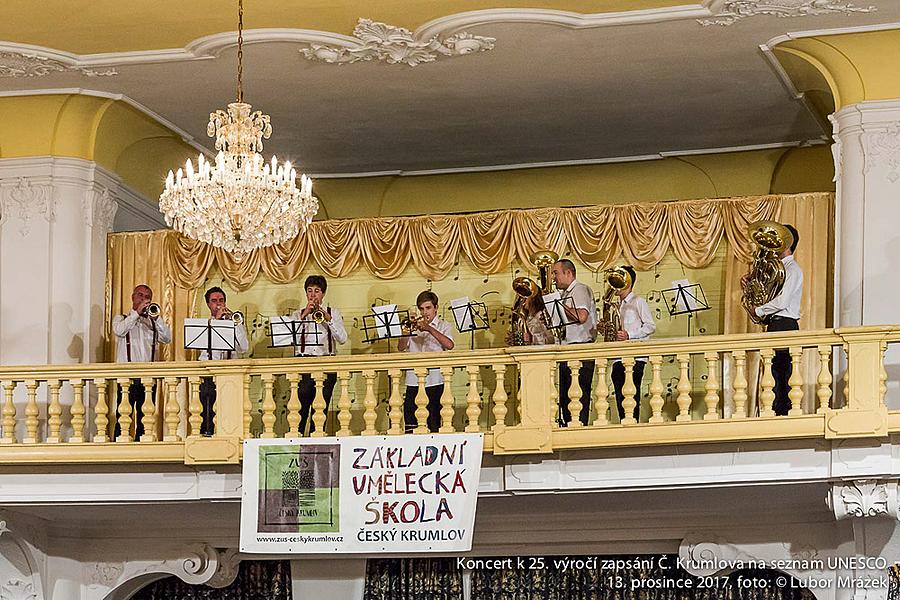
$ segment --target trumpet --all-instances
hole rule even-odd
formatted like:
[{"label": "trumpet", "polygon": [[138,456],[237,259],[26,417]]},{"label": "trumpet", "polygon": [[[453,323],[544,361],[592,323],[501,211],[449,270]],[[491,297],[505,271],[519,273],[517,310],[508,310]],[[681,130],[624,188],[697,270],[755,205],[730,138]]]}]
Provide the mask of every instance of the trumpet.
[{"label": "trumpet", "polygon": [[141,316],[147,317],[153,319],[155,319],[159,317],[161,313],[161,306],[155,303],[151,303],[142,311]]},{"label": "trumpet", "polygon": [[231,320],[237,325],[243,324],[244,320],[244,314],[240,311],[232,311],[226,307],[223,313],[220,318],[222,320]]},{"label": "trumpet", "polygon": [[424,317],[415,314],[411,314],[399,322],[402,333],[406,335],[411,334],[413,330],[421,329],[424,324]]},{"label": "trumpet", "polygon": [[323,324],[326,320],[326,312],[319,305],[315,305],[317,306],[309,313],[309,317],[312,321],[318,325]]}]

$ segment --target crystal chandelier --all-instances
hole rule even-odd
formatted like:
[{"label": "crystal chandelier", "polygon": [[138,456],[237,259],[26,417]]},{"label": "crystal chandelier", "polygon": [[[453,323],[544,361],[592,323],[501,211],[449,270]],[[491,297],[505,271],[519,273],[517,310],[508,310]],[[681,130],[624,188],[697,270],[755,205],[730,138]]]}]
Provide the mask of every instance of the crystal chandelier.
[{"label": "crystal chandelier", "polygon": [[312,180],[301,174],[299,190],[296,184],[297,173],[288,161],[280,165],[274,155],[269,163],[261,155],[262,139],[270,137],[272,130],[269,116],[259,111],[251,112],[251,105],[243,102],[242,81],[243,35],[243,0],[238,0],[238,56],[237,101],[228,105],[227,112],[221,110],[211,113],[207,131],[210,137],[215,136],[218,153],[213,163],[200,154],[195,167],[190,159],[175,173],[169,171],[164,190],[159,199],[159,207],[168,225],[187,236],[233,253],[240,254],[289,240],[306,230],[318,210],[318,200],[312,193]]}]

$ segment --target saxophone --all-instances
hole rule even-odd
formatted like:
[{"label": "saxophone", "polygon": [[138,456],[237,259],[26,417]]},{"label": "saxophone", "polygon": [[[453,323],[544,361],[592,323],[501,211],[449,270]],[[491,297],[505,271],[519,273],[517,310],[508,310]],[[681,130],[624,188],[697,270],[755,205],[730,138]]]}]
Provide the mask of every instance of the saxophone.
[{"label": "saxophone", "polygon": [[621,265],[607,270],[604,275],[607,285],[607,289],[603,296],[598,328],[602,334],[604,342],[616,341],[617,332],[622,329],[622,322],[618,292],[629,287],[633,284],[631,274]]},{"label": "saxophone", "polygon": [[756,315],[755,307],[768,303],[779,294],[784,284],[785,276],[784,265],[780,257],[781,253],[793,243],[793,236],[787,228],[774,221],[762,220],[749,224],[748,229],[748,236],[756,247],[748,276],[748,280],[742,291],[742,304],[754,324],[763,324],[764,320]]}]

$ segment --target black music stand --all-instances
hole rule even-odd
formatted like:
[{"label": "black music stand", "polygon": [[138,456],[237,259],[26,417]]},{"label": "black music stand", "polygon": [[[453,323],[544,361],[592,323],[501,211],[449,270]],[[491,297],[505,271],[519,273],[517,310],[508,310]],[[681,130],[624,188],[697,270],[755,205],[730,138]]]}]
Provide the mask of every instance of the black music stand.
[{"label": "black music stand", "polygon": [[362,322],[362,329],[365,337],[364,341],[368,343],[373,343],[383,339],[387,340],[387,344],[388,352],[391,352],[391,347],[390,340],[396,338],[411,337],[412,333],[403,333],[401,325],[402,320],[408,320],[410,317],[408,310],[391,310],[379,312],[374,312],[374,306],[371,314],[363,315]]},{"label": "black music stand", "polygon": [[455,306],[451,303],[450,309],[454,319],[457,330],[461,334],[470,333],[470,349],[474,350],[474,341],[475,331],[486,330],[490,328],[486,303],[477,301],[474,302],[470,301],[464,304],[460,304]]},{"label": "black music stand", "polygon": [[685,285],[677,283],[675,287],[661,291],[666,301],[668,312],[672,317],[684,314],[688,314],[687,331],[687,336],[690,337],[692,330],[692,319],[696,313],[711,309],[701,285],[699,284],[691,284]]},{"label": "black music stand", "polygon": [[208,357],[211,357],[211,351],[229,351],[234,352],[236,347],[235,332],[235,321],[227,320],[199,319],[184,319],[184,349],[193,349],[207,352]]},{"label": "black music stand", "polygon": [[[289,316],[270,317],[269,328],[270,348],[297,347],[318,347],[323,345],[319,339],[320,333],[314,321],[306,319],[302,320],[295,320]],[[292,354],[297,352],[293,349]]]},{"label": "black music stand", "polygon": [[565,330],[565,327],[579,323],[578,319],[573,319],[569,317],[564,308],[569,308],[577,310],[573,297],[557,298],[548,301],[544,295],[544,313],[548,328],[556,331],[558,336],[560,336],[560,332]]}]

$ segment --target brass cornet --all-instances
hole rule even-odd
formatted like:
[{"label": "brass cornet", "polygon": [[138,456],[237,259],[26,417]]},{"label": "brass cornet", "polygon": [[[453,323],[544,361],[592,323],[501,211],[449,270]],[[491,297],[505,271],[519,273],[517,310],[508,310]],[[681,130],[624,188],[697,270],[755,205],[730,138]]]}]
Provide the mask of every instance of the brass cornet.
[{"label": "brass cornet", "polygon": [[161,313],[161,306],[155,303],[150,303],[143,312],[141,316],[147,317],[153,319],[158,318]]},{"label": "brass cornet", "polygon": [[415,330],[420,329],[424,320],[423,317],[415,314],[411,314],[400,321],[401,332],[405,335],[409,335]]},{"label": "brass cornet", "polygon": [[243,324],[244,320],[244,314],[240,311],[232,311],[226,307],[224,312],[220,318],[220,319],[225,320],[231,320],[237,325]]},{"label": "brass cornet", "polygon": [[315,323],[319,325],[323,324],[326,320],[326,313],[318,304],[310,314],[309,312],[309,318]]}]

